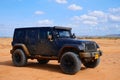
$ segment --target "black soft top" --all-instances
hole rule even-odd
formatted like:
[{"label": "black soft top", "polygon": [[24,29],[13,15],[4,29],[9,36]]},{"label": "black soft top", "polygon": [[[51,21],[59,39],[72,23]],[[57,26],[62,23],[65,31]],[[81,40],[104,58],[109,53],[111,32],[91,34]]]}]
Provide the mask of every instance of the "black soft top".
[{"label": "black soft top", "polygon": [[58,26],[54,26],[55,29],[60,29],[67,30],[71,30],[73,28],[68,27],[64,27]]},{"label": "black soft top", "polygon": [[51,27],[28,27],[20,28],[16,28],[16,30],[29,29],[60,29],[67,30],[71,30],[73,28],[67,27],[58,26],[55,26]]}]

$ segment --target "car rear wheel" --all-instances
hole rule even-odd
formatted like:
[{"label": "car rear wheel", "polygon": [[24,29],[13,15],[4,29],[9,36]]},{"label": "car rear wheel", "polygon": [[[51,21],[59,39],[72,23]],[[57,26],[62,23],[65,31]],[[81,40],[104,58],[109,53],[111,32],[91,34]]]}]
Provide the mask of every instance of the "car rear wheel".
[{"label": "car rear wheel", "polygon": [[81,68],[81,62],[78,55],[73,52],[67,52],[63,54],[60,61],[60,66],[63,72],[67,74],[74,74],[78,72]]},{"label": "car rear wheel", "polygon": [[21,67],[26,65],[27,63],[27,58],[24,52],[22,52],[24,51],[20,49],[16,49],[12,54],[12,61],[15,66]]}]

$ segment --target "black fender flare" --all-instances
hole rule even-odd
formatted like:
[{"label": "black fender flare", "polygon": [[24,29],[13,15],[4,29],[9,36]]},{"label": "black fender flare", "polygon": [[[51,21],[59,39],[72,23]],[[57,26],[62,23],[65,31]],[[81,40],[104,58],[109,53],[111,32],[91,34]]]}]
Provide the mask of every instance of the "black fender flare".
[{"label": "black fender flare", "polygon": [[12,55],[13,51],[14,53],[14,50],[18,49],[22,49],[28,57],[29,55],[30,57],[30,53],[26,46],[23,44],[16,44],[12,47],[14,48],[10,51]]},{"label": "black fender flare", "polygon": [[[75,44],[66,44],[59,50],[58,57],[58,62],[60,62],[60,60],[63,54],[64,54],[64,50],[68,49],[73,50],[77,50],[75,51],[79,53],[80,51],[84,50],[84,46]],[[76,54],[77,54],[77,53],[76,53]]]}]

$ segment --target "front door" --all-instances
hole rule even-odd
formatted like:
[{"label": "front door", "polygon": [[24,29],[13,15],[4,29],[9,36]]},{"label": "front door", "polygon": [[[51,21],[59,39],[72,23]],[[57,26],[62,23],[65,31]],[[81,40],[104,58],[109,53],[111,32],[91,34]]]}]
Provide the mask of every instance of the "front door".
[{"label": "front door", "polygon": [[50,35],[48,34],[52,35],[52,33],[51,29],[40,29],[39,34],[39,41],[37,49],[38,52],[37,53],[44,56],[56,56],[57,54],[57,48],[56,43],[52,37],[52,40],[49,40],[48,36]]}]

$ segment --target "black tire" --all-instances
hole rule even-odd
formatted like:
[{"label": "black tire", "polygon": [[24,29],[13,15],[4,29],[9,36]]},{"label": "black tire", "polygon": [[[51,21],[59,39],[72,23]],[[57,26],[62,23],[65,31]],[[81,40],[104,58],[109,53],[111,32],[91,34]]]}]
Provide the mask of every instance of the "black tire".
[{"label": "black tire", "polygon": [[78,55],[72,52],[67,52],[63,54],[60,61],[60,66],[63,72],[67,74],[74,74],[78,72],[81,68],[81,62]]},{"label": "black tire", "polygon": [[38,63],[41,64],[46,64],[50,61],[48,60],[41,60],[37,59]]},{"label": "black tire", "polygon": [[93,68],[97,67],[100,62],[100,58],[97,59],[95,59],[87,62],[83,61],[85,62],[83,63],[85,67],[89,68]]},{"label": "black tire", "polygon": [[12,61],[15,66],[20,67],[25,66],[27,63],[27,58],[24,52],[22,51],[24,50],[19,49],[17,49],[13,52],[12,57]]}]

